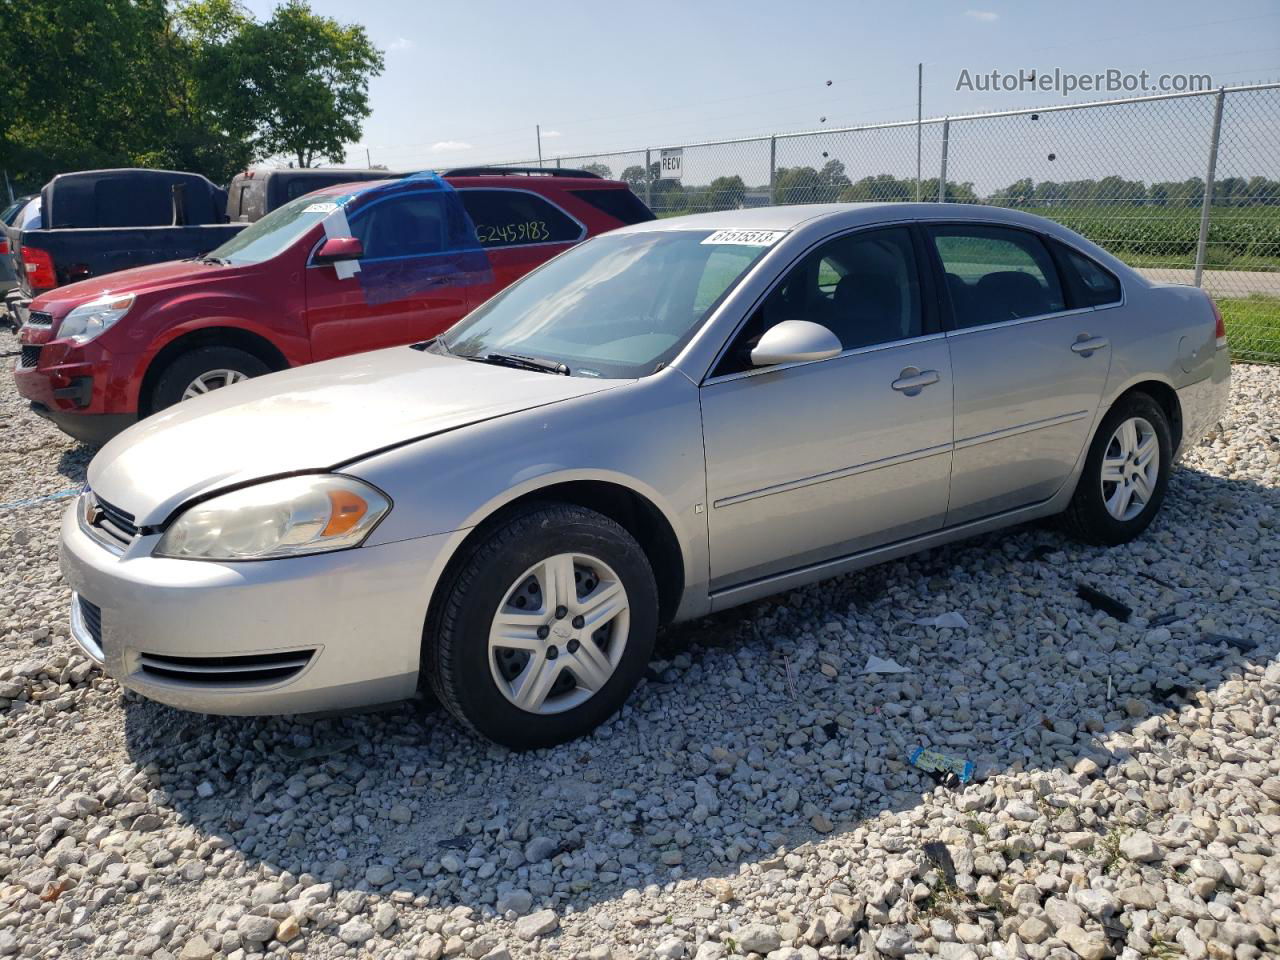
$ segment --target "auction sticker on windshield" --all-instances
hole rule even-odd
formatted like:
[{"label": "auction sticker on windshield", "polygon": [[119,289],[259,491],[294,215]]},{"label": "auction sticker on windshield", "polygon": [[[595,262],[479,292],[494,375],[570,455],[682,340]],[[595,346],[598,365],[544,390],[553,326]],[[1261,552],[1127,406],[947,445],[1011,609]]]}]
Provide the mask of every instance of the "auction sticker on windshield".
[{"label": "auction sticker on windshield", "polygon": [[716,231],[701,241],[702,244],[731,244],[761,246],[770,246],[786,235],[787,231],[728,229]]},{"label": "auction sticker on windshield", "polygon": [[317,202],[309,205],[302,211],[305,213],[328,213],[337,210],[339,205],[333,202]]}]

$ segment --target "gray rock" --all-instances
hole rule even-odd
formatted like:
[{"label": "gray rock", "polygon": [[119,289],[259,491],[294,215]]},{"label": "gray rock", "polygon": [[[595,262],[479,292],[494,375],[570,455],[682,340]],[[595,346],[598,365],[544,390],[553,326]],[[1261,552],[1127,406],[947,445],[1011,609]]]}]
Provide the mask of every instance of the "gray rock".
[{"label": "gray rock", "polygon": [[514,925],[515,934],[521,939],[528,941],[551,932],[559,926],[559,919],[555,911],[551,909],[544,909],[519,918]]}]

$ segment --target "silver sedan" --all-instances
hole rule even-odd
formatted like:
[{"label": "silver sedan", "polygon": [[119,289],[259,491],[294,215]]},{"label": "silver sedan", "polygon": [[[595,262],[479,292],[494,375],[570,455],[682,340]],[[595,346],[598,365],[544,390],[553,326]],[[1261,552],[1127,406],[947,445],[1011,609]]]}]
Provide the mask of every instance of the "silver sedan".
[{"label": "silver sedan", "polygon": [[1140,534],[1160,510],[1174,459],[1218,419],[1228,390],[1229,360],[1221,317],[1196,288],[1155,285],[1070,230],[1027,214],[978,206],[878,204],[776,207],[657,221],[605,234],[561,255],[486,303],[437,340],[316,364],[235,385],[162,412],[118,436],[92,460],[88,488],[62,524],[62,570],[73,588],[72,631],[85,650],[125,685],[166,704],[217,714],[295,713],[397,701],[427,687],[462,724],[517,749],[552,744],[586,733],[618,710],[643,673],[658,627],[1000,527],[1055,514],[1069,533],[1092,544],[1120,544]]}]

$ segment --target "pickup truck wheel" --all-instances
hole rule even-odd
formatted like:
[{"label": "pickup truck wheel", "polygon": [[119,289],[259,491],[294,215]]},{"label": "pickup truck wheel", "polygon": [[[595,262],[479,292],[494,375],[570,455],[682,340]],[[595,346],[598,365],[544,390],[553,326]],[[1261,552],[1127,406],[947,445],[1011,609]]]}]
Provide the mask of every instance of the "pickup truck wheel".
[{"label": "pickup truck wheel", "polygon": [[439,586],[444,592],[425,629],[422,673],[439,700],[456,718],[476,732],[515,750],[551,746],[586,734],[618,710],[642,676],[652,650],[658,619],[657,589],[649,562],[636,540],[617,523],[593,511],[569,504],[543,503],[525,507],[470,548],[453,576]]},{"label": "pickup truck wheel", "polygon": [[151,395],[151,412],[156,412],[180,402],[222,387],[269,372],[269,367],[257,357],[238,348],[223,346],[209,346],[194,349],[175,358],[160,374]]}]

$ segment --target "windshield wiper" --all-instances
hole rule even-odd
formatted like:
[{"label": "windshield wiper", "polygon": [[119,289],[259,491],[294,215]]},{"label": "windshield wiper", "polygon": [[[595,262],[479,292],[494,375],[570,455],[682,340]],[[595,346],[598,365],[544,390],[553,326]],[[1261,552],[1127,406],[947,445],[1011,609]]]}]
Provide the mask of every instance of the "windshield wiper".
[{"label": "windshield wiper", "polygon": [[526,355],[495,353],[470,356],[467,359],[520,369],[569,376],[570,368],[562,362],[546,360]]},{"label": "windshield wiper", "polygon": [[222,258],[206,255],[193,258],[195,261],[205,263],[217,265],[230,265],[230,261]]}]

